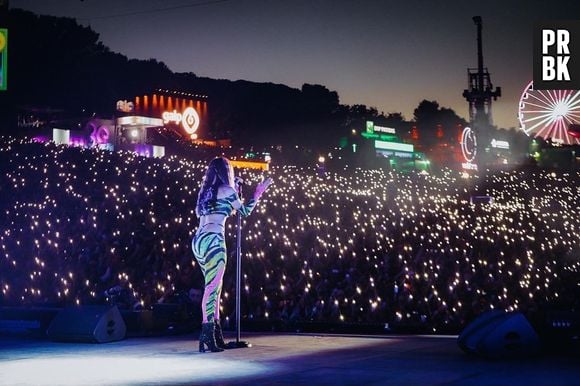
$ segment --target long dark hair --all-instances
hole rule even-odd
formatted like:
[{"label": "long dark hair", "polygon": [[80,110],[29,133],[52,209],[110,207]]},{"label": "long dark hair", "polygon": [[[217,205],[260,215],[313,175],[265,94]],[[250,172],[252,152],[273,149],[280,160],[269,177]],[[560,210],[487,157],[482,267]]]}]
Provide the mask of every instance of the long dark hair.
[{"label": "long dark hair", "polygon": [[223,157],[219,157],[212,160],[209,164],[201,187],[198,196],[196,208],[196,215],[199,217],[203,208],[213,201],[217,200],[217,194],[219,186],[224,185],[228,185],[233,187],[233,171],[227,158]]}]

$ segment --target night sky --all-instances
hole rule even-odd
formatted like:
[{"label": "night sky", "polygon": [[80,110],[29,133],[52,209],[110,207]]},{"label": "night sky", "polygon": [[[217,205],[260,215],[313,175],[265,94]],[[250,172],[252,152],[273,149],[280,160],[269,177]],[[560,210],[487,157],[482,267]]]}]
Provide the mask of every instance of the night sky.
[{"label": "night sky", "polygon": [[401,112],[410,120],[414,109],[422,99],[437,100],[441,105],[455,109],[462,116],[468,119],[467,104],[461,95],[467,83],[466,67],[477,67],[476,28],[471,18],[475,15],[483,16],[484,57],[494,85],[502,87],[503,97],[494,104],[494,123],[501,127],[517,127],[517,104],[522,91],[532,76],[532,29],[535,21],[550,19],[578,19],[580,15],[580,0],[490,0],[486,1],[452,0],[441,1],[431,0],[384,1],[372,0],[122,0],[10,0],[10,8],[21,8],[41,14],[74,17],[82,24],[89,25],[100,34],[102,42],[112,50],[134,58],[155,58],[166,63],[171,70],[215,78],[280,83],[299,88],[304,83],[322,84],[339,93],[342,103],[351,104],[360,103],[375,107],[384,112]]}]

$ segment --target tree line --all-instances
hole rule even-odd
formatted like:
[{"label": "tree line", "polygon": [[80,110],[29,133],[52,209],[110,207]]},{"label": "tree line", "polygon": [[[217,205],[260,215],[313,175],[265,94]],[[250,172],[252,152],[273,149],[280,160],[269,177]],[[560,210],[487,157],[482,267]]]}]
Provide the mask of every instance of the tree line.
[{"label": "tree line", "polygon": [[6,118],[19,109],[32,106],[63,110],[88,116],[95,114],[103,116],[112,115],[116,101],[145,93],[158,88],[203,94],[208,95],[209,113],[209,127],[213,138],[231,138],[238,145],[304,145],[321,149],[336,146],[340,138],[348,135],[353,130],[364,130],[365,120],[374,120],[376,124],[394,127],[401,133],[408,134],[413,126],[418,128],[421,140],[427,146],[437,140],[437,126],[444,127],[448,137],[455,135],[455,127],[467,123],[452,110],[441,107],[434,101],[421,101],[410,121],[400,113],[385,113],[361,104],[353,105],[341,104],[338,93],[318,84],[305,84],[299,89],[279,84],[213,79],[197,76],[194,72],[174,73],[164,63],[154,59],[144,60],[130,59],[119,53],[113,52],[100,41],[98,33],[70,18],[37,15],[20,9],[3,10],[0,14],[0,24],[9,27],[9,90],[0,96],[0,102],[11,114],[3,114],[2,131],[14,129],[14,123]]}]

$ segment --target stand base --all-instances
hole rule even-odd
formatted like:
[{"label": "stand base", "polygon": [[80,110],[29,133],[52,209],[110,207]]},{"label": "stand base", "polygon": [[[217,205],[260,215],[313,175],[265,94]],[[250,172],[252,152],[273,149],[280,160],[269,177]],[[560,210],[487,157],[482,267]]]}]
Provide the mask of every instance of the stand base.
[{"label": "stand base", "polygon": [[227,348],[227,349],[246,348],[252,347],[251,343],[244,341],[231,341],[226,344]]}]

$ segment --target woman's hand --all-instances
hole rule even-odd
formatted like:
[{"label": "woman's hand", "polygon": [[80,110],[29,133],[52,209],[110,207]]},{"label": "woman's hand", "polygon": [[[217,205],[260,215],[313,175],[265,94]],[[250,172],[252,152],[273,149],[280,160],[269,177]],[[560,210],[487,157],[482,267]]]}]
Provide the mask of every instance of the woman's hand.
[{"label": "woman's hand", "polygon": [[254,195],[254,199],[257,201],[273,182],[272,178],[269,177],[257,184],[256,189]]}]

